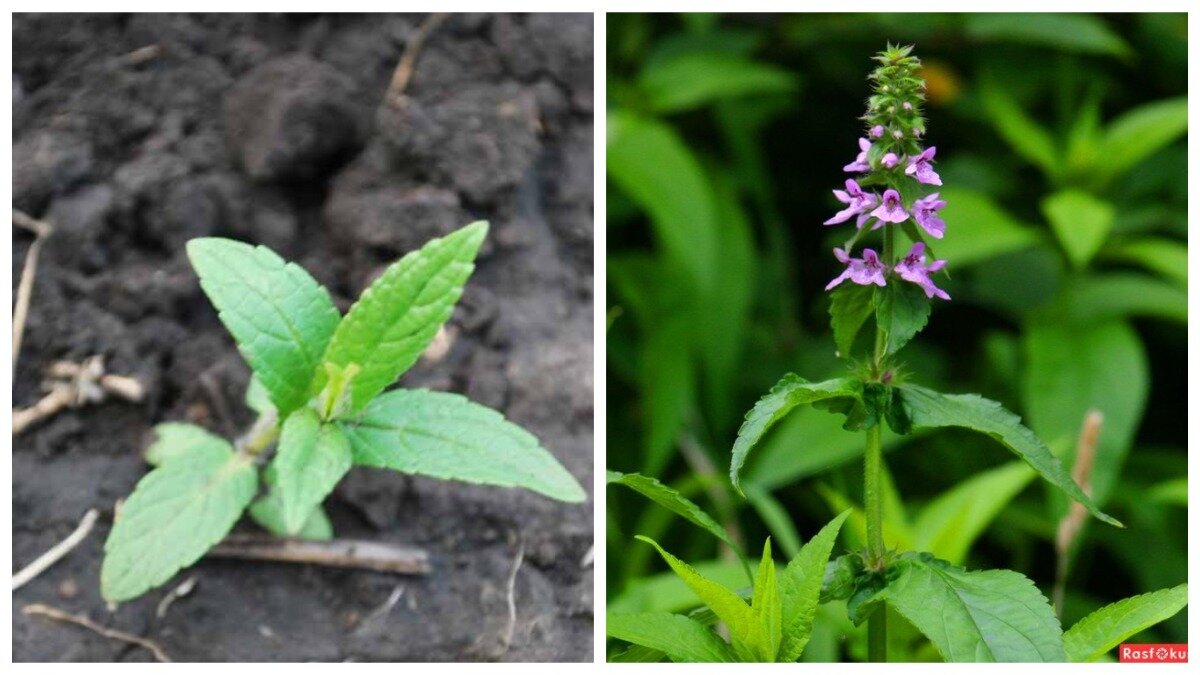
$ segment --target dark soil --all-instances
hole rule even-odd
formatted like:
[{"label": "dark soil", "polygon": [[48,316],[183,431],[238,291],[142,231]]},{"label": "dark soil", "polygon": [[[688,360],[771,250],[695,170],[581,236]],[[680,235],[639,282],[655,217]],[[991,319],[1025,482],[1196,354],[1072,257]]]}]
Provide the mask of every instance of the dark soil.
[{"label": "dark soil", "polygon": [[[166,586],[110,612],[98,594],[98,574],[113,507],[147,470],[140,456],[159,421],[188,420],[230,437],[252,421],[241,400],[250,373],[201,291],[182,249],[191,237],[219,235],[265,244],[301,264],[329,287],[343,310],[384,265],[430,238],[482,217],[492,221],[492,235],[449,327],[454,340],[444,359],[419,361],[400,384],[462,392],[532,430],[590,491],[593,474],[592,215],[593,100],[591,15],[453,16],[426,41],[402,106],[381,105],[393,68],[424,16],[18,15],[14,17],[14,206],[50,222],[13,389],[15,406],[35,403],[50,361],[104,354],[110,372],[136,375],[150,392],[144,404],[113,402],[67,411],[13,439],[13,569],[22,567],[71,531],[89,507],[102,509],[101,523],[80,548],[13,596],[13,658],[18,661],[142,661],[148,653],[79,628],[20,613],[28,603],[45,602],[159,642],[175,660],[532,660],[591,661],[593,648],[593,570],[582,561],[593,542],[592,505],[564,505],[530,493],[355,469],[327,503],[338,535],[418,545],[430,551],[434,570],[422,578],[294,565],[204,560]],[[169,589],[194,574],[196,589],[157,619],[154,608]],[[520,545],[526,553],[515,582],[516,620],[510,646],[506,582]],[[14,234],[14,289],[31,240]],[[399,584],[403,597],[388,614],[371,617]]]}]

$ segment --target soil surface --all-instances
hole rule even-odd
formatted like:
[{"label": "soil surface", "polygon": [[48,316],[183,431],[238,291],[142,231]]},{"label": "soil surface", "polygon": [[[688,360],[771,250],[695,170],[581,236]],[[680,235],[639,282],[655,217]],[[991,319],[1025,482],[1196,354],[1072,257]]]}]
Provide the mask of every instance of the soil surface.
[{"label": "soil surface", "polygon": [[[418,545],[430,551],[433,569],[424,577],[281,564],[204,560],[165,586],[110,612],[98,593],[98,572],[114,506],[147,470],[141,456],[158,422],[187,420],[232,437],[253,421],[241,398],[250,374],[186,263],[183,244],[193,237],[217,235],[268,245],[327,284],[343,311],[383,266],[429,239],[482,217],[492,222],[492,233],[449,328],[450,349],[438,358],[423,357],[400,384],[461,392],[527,427],[591,491],[593,474],[592,19],[591,15],[454,15],[429,35],[402,99],[383,103],[392,72],[425,16],[16,15],[14,19],[14,205],[56,228],[45,242],[14,384],[15,407],[38,401],[46,367],[54,360],[104,355],[109,372],[139,377],[149,393],[142,404],[112,401],[64,412],[13,439],[13,570],[19,569],[71,532],[89,507],[102,510],[98,526],[79,549],[13,595],[13,658],[18,661],[144,661],[148,651],[19,610],[40,601],[153,640],[180,661],[507,660],[591,661],[593,648],[592,504],[566,505],[532,494],[356,468],[326,503],[338,536]],[[196,587],[158,616],[155,609],[170,590],[193,575]],[[32,238],[14,233],[14,290]],[[508,580],[520,549],[525,551],[513,585],[514,622],[509,623]],[[380,610],[399,585],[403,594],[391,609]]]}]

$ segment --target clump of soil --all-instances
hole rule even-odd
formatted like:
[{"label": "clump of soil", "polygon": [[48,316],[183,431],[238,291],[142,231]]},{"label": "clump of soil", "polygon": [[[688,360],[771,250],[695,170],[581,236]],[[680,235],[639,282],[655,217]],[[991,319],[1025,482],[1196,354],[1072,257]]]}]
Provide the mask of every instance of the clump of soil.
[{"label": "clump of soil", "polygon": [[[402,101],[382,104],[393,70],[425,16],[15,15],[14,20],[14,205],[56,228],[44,246],[13,391],[15,406],[32,405],[49,362],[103,354],[110,372],[138,376],[149,393],[142,405],[115,401],[65,412],[13,439],[13,568],[20,568],[70,532],[87,509],[98,506],[104,514],[95,532],[70,556],[13,595],[13,658],[18,661],[145,661],[146,651],[19,611],[26,603],[45,602],[156,641],[176,660],[592,660],[592,569],[581,562],[592,543],[592,505],[564,505],[529,493],[355,469],[326,504],[340,536],[420,545],[432,555],[433,571],[422,578],[294,565],[205,560],[165,587],[109,612],[98,593],[98,570],[115,500],[128,494],[146,469],[141,457],[155,423],[188,420],[230,437],[252,421],[241,400],[250,373],[198,286],[182,247],[192,237],[216,235],[263,243],[302,265],[329,288],[343,310],[388,262],[429,239],[480,218],[492,221],[492,234],[448,330],[453,343],[440,361],[420,360],[401,384],[462,392],[533,431],[586,487],[593,477],[592,410],[592,20],[590,15],[453,15],[428,37]],[[195,574],[196,588],[159,618],[154,609],[171,586]],[[513,589],[517,620],[510,626],[507,580],[521,548],[525,552]],[[15,234],[13,288],[31,241]],[[399,584],[404,592],[389,612],[377,612]]]}]

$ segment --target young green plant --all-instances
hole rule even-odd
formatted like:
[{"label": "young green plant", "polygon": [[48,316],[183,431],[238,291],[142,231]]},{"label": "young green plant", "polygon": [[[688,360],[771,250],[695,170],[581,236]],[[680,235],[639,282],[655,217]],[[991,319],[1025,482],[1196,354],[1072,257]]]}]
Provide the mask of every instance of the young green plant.
[{"label": "young green plant", "polygon": [[245,512],[260,525],[278,536],[331,539],[333,529],[320,504],[353,466],[360,465],[473,483],[527,489],[564,502],[581,502],[587,496],[577,481],[531,434],[490,409],[456,394],[423,390],[384,390],[415,363],[447,320],[462,293],[488,229],[487,222],[476,222],[429,243],[389,266],[343,317],[332,303],[329,293],[298,265],[286,262],[267,248],[219,238],[194,239],[186,248],[203,288],[253,371],[245,402],[260,416],[247,435],[232,443],[191,424],[162,423],[145,459],[155,468],[143,478],[121,508],[106,543],[101,575],[101,594],[111,602],[130,600],[164,583],[223,539]]}]

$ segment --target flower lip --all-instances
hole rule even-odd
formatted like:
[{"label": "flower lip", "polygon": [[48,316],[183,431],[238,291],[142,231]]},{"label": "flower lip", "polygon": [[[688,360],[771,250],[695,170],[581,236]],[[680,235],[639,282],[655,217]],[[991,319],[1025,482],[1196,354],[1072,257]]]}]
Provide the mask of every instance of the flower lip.
[{"label": "flower lip", "polygon": [[857,182],[852,179],[847,179],[845,183],[846,190],[833,190],[835,197],[841,202],[847,205],[846,207],[824,222],[825,225],[834,225],[845,221],[856,215],[860,215],[859,223],[860,227],[864,219],[860,216],[874,207],[877,202],[878,198],[875,194],[864,192]]},{"label": "flower lip", "polygon": [[847,266],[845,270],[828,284],[825,290],[830,290],[848,279],[856,284],[886,286],[885,276],[886,268],[879,259],[877,253],[869,248],[863,249],[863,258],[853,258],[843,249],[835,248],[834,253],[836,258]]},{"label": "flower lip", "polygon": [[870,165],[868,161],[868,154],[871,147],[870,141],[866,138],[860,138],[858,141],[860,151],[853,162],[844,166],[843,170],[847,172],[865,172],[870,170]]},{"label": "flower lip", "polygon": [[945,267],[946,261],[941,259],[928,265],[925,264],[925,253],[926,245],[922,242],[916,242],[905,257],[894,266],[894,271],[904,280],[915,284],[922,288],[928,298],[938,297],[950,301],[950,296],[943,290],[937,287],[929,277],[930,273],[938,271]]},{"label": "flower lip", "polygon": [[911,158],[905,170],[906,175],[914,176],[919,183],[941,186],[942,184],[940,177],[932,167],[932,161],[936,153],[936,146],[931,146],[919,154]]},{"label": "flower lip", "polygon": [[889,189],[884,192],[881,204],[872,211],[870,215],[884,222],[899,223],[908,219],[909,215],[904,209],[902,200],[898,192],[894,189]]},{"label": "flower lip", "polygon": [[943,238],[946,225],[941,217],[937,215],[937,211],[946,206],[947,202],[939,198],[939,193],[935,192],[913,202],[913,218],[929,235],[937,239]]}]

